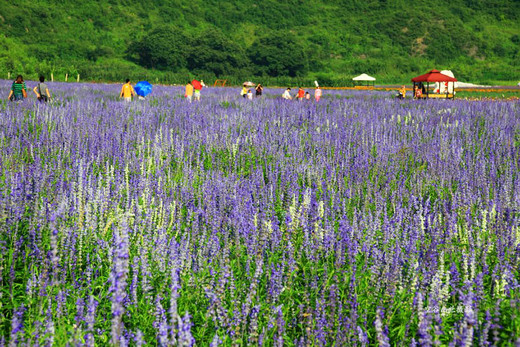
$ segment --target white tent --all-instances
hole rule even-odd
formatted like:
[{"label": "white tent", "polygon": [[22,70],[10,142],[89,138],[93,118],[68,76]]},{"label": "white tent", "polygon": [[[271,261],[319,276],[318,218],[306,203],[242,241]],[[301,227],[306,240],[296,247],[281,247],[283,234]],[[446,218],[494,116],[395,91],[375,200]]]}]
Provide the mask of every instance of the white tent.
[{"label": "white tent", "polygon": [[[453,94],[453,90],[455,87],[455,89],[459,87],[458,82],[449,83],[445,82],[436,82],[435,84],[434,91],[435,93],[444,94],[446,93],[446,86],[447,86],[449,94]],[[441,74],[454,78],[455,78],[454,73],[450,70],[443,70],[442,69]]]},{"label": "white tent", "polygon": [[353,78],[354,81],[374,81],[377,79],[375,78],[370,76],[364,73],[360,75]]},{"label": "white tent", "polygon": [[372,85],[374,85],[374,81],[377,79],[364,73],[360,75],[353,78],[354,84],[357,82],[361,82],[359,83],[362,84],[362,82],[366,82],[367,86],[372,82]]}]

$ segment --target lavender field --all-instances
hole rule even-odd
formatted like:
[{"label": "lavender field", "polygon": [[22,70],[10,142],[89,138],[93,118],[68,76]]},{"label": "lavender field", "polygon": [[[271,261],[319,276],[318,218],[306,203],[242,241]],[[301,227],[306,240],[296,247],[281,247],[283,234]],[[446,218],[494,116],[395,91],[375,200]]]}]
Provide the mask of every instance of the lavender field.
[{"label": "lavender field", "polygon": [[[514,345],[520,343],[520,105],[518,101],[394,100],[392,94],[366,91],[326,91],[320,103],[281,101],[281,89],[267,90],[263,99],[242,100],[237,89],[211,88],[203,90],[201,103],[187,103],[181,87],[156,86],[147,100],[123,104],[117,97],[121,85],[69,84],[48,83],[55,100],[49,105],[37,103],[34,97],[17,104],[0,100],[0,346],[9,345],[262,346]],[[1,81],[0,87],[6,98],[11,82]]]}]

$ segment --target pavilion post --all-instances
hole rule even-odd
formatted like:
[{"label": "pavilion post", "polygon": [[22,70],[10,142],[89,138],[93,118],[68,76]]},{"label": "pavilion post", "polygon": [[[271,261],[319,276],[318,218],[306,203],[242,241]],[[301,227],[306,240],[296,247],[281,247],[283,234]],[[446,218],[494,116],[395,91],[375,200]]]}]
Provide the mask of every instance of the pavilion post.
[{"label": "pavilion post", "polygon": [[455,89],[454,82],[452,82],[453,84],[452,99],[454,99],[455,95]]}]

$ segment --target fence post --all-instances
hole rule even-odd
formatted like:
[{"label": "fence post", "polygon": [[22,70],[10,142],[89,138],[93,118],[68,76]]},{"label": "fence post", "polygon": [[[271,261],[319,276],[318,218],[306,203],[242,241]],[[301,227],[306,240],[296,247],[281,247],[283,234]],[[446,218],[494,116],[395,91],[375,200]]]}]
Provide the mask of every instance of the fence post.
[{"label": "fence post", "polygon": [[78,74],[77,77],[77,81],[79,84],[80,78],[80,74]]},{"label": "fence post", "polygon": [[8,80],[12,79],[11,78],[11,72],[8,72]]},{"label": "fence post", "polygon": [[68,73],[66,73],[65,80],[65,82],[68,82]]},{"label": "fence post", "polygon": [[51,82],[54,82],[54,79],[52,71],[51,74]]}]

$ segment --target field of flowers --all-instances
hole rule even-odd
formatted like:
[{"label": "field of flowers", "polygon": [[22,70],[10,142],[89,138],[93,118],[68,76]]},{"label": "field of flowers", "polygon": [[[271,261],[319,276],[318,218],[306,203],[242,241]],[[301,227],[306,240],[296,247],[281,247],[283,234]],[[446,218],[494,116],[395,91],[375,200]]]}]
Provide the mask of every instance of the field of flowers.
[{"label": "field of flowers", "polygon": [[[71,84],[48,83],[56,97],[51,105],[39,104],[33,98],[18,104],[0,101],[0,345],[97,345],[266,346],[467,345],[513,345],[520,342],[520,101],[396,100],[386,91],[327,91],[319,103],[280,100],[281,90],[267,90],[263,99],[242,100],[238,89],[212,88],[203,90],[201,103],[184,101],[182,87],[156,86],[147,100],[125,103],[118,100],[119,85]],[[7,98],[10,82],[0,81],[0,88]]]}]

